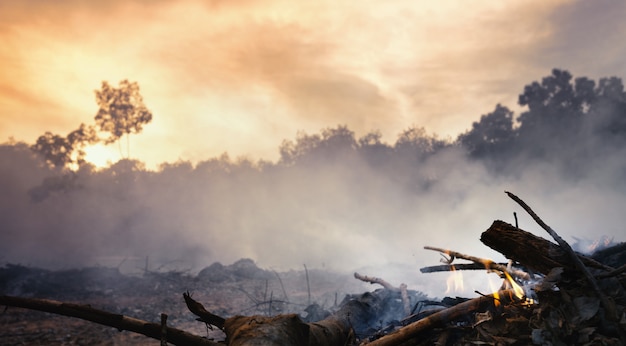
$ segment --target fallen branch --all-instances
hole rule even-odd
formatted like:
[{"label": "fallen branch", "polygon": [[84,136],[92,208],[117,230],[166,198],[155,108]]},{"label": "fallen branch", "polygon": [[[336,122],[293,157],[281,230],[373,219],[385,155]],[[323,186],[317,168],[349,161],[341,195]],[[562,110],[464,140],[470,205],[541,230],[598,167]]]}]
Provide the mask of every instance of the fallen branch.
[{"label": "fallen branch", "polygon": [[442,326],[468,314],[485,309],[493,304],[494,300],[498,299],[503,305],[518,301],[514,294],[514,290],[502,290],[497,292],[497,299],[496,293],[475,298],[429,315],[429,316],[408,325],[369,343],[364,343],[361,345],[376,346],[394,346],[418,337],[423,333]]},{"label": "fallen branch", "polygon": [[529,274],[523,271],[510,269],[506,265],[502,265],[492,261],[492,260],[463,254],[458,252],[440,248],[428,246],[425,246],[424,249],[437,251],[448,255],[452,257],[447,261],[449,266],[455,258],[465,259],[475,263],[480,264],[486,269],[495,270],[505,272],[514,277],[524,280],[530,280],[531,278]]},{"label": "fallen branch", "polygon": [[116,328],[121,331],[126,330],[141,334],[154,339],[159,340],[166,339],[167,342],[177,345],[204,345],[217,346],[218,344],[207,339],[181,330],[165,326],[160,323],[153,323],[119,314],[112,313],[92,308],[91,306],[68,303],[53,300],[29,298],[24,298],[4,295],[0,297],[0,305],[17,307],[47,312],[65,316],[74,317],[104,325]]},{"label": "fallen branch", "polygon": [[398,292],[401,290],[400,289],[392,285],[388,282],[383,279],[376,277],[372,277],[364,275],[358,274],[360,273],[355,272],[354,277],[359,280],[372,284],[378,284],[389,290]]},{"label": "fallen branch", "polygon": [[383,279],[376,277],[365,276],[355,272],[354,277],[359,280],[373,284],[379,284],[389,291],[395,292],[399,292],[403,303],[405,316],[409,316],[411,308],[410,305],[411,305],[407,290],[407,285],[403,283],[398,287],[393,286],[388,282]]},{"label": "fallen branch", "polygon": [[[422,273],[445,272],[445,271],[468,270],[486,270],[485,265],[481,263],[464,263],[460,264],[456,264],[431,266],[420,268],[420,272]],[[505,264],[499,264],[505,266]]]}]

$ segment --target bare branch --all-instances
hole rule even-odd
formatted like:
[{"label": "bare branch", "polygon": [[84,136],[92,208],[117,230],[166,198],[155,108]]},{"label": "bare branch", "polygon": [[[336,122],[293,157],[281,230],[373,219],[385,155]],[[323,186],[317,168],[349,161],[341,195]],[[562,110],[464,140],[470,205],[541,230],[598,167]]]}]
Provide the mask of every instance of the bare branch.
[{"label": "bare branch", "polygon": [[455,258],[459,258],[471,261],[475,263],[482,264],[485,269],[494,270],[505,272],[514,277],[524,280],[530,280],[531,278],[529,274],[523,271],[519,270],[515,270],[509,269],[506,265],[502,265],[492,261],[493,260],[467,255],[451,250],[428,246],[425,246],[424,249],[436,251],[443,253]]}]

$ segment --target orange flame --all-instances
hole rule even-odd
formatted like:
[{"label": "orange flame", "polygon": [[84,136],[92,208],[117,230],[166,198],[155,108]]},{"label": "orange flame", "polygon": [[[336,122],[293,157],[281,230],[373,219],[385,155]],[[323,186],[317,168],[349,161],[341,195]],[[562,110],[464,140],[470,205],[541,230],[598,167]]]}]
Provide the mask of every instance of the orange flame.
[{"label": "orange flame", "polygon": [[506,272],[504,272],[506,278],[505,283],[512,288],[515,294],[515,297],[519,299],[524,299],[525,297],[525,293],[523,288]]}]

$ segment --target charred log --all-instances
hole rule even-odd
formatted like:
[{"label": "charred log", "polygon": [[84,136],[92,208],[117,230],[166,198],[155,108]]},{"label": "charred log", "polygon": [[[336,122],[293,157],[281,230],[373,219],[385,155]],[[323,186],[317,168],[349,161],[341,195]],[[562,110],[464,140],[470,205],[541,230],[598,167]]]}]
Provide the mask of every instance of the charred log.
[{"label": "charred log", "polygon": [[501,304],[507,304],[519,300],[515,296],[513,290],[500,291],[494,294],[483,296],[469,300],[446,309],[441,310],[427,317],[421,319],[369,343],[370,346],[392,346],[401,344],[420,337],[422,333],[431,331],[435,328],[442,327],[460,318],[479,311],[483,311],[489,307],[494,305],[494,301],[498,301]]},{"label": "charred log", "polygon": [[[536,272],[544,274],[549,273],[552,268],[558,267],[562,267],[567,270],[576,270],[575,266],[572,262],[568,254],[558,245],[500,220],[496,220],[492,224],[481,236],[481,242],[512,260],[522,264],[529,269]],[[578,254],[579,257],[584,264],[594,268],[611,270],[611,268],[600,263],[584,255]]]},{"label": "charred log", "polygon": [[[392,290],[382,289],[372,292],[365,293],[357,297],[347,298],[336,313],[318,322],[305,323],[298,315],[293,314],[281,315],[273,317],[259,316],[236,316],[225,319],[223,327],[229,345],[300,345],[320,346],[325,345],[345,345],[374,332],[371,327],[381,321],[385,309],[389,307],[389,300],[400,296],[401,290]],[[185,299],[192,306],[198,310],[202,311],[201,305],[186,294]],[[399,310],[403,310],[402,304]]]}]

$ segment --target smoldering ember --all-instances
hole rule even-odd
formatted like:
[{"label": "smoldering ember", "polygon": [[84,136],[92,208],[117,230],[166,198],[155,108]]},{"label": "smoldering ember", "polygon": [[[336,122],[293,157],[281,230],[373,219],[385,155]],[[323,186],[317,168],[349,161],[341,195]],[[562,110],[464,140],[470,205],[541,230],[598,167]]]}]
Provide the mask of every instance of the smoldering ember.
[{"label": "smoldering ember", "polygon": [[327,289],[340,278],[319,275],[316,271],[280,272],[259,269],[251,259],[242,259],[231,265],[213,264],[193,276],[182,272],[146,270],[141,277],[124,276],[115,268],[94,267],[77,270],[51,271],[9,264],[0,270],[0,303],[6,307],[1,317],[0,344],[82,344],[275,345],[620,345],[626,344],[626,243],[613,244],[588,256],[576,252],[521,199],[510,192],[505,193],[518,204],[544,229],[553,241],[534,235],[504,221],[495,220],[481,236],[480,242],[509,258],[509,263],[497,263],[488,259],[443,248],[426,246],[425,250],[440,252],[444,264],[421,268],[421,272],[480,270],[499,273],[502,283],[491,292],[476,292],[476,297],[450,297],[434,300],[402,283],[398,285],[377,277],[354,273],[355,281],[374,284],[373,290],[364,293],[339,295]]}]

